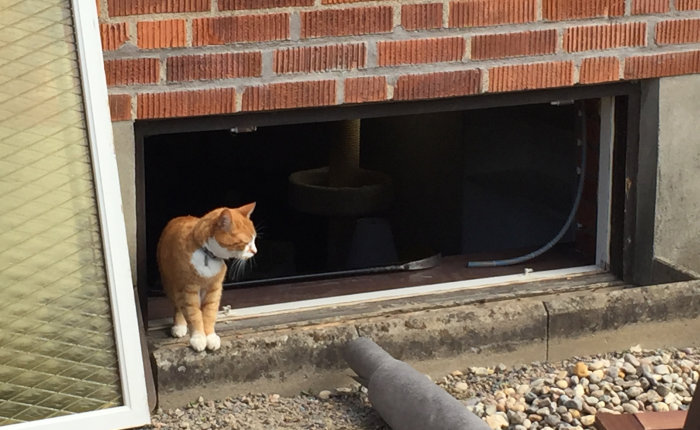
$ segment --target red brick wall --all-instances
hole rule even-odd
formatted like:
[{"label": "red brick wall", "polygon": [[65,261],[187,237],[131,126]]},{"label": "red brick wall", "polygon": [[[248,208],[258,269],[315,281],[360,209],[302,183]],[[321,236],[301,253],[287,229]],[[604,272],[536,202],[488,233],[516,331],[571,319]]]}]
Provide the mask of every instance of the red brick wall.
[{"label": "red brick wall", "polygon": [[700,73],[700,0],[225,0],[103,0],[98,2],[105,63],[113,120],[179,117],[396,100],[412,100],[558,87],[696,73]]}]

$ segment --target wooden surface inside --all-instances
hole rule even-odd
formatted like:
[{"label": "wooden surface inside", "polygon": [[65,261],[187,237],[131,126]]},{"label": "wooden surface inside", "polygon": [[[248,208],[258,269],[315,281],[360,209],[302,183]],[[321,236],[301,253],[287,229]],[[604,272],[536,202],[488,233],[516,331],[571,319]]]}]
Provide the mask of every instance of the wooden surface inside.
[{"label": "wooden surface inside", "polygon": [[[221,306],[228,305],[235,309],[256,306],[377,291],[416,286],[517,274],[523,273],[526,267],[538,271],[542,271],[582,266],[593,264],[574,249],[566,246],[555,248],[534,260],[522,264],[501,267],[467,268],[466,263],[470,260],[469,256],[457,256],[443,257],[437,266],[429,269],[357,276],[304,282],[284,283],[228,289],[224,291]],[[148,302],[148,320],[155,320],[170,317],[172,313],[172,308],[167,297],[151,297]],[[507,258],[513,255],[506,255],[492,258]]]},{"label": "wooden surface inside", "polygon": [[621,414],[599,413],[596,415],[595,428],[598,430],[644,430],[644,429],[635,416],[631,414]]},{"label": "wooden surface inside", "polygon": [[636,417],[645,430],[682,430],[687,415],[687,411],[670,411],[668,412],[655,412],[639,413],[635,414]]},{"label": "wooden surface inside", "polygon": [[[596,421],[595,425],[598,430],[683,430],[687,415],[687,411],[671,411],[667,412],[647,412],[632,414],[618,414],[600,413],[596,415]],[[698,427],[690,427],[685,430],[698,430]]]}]

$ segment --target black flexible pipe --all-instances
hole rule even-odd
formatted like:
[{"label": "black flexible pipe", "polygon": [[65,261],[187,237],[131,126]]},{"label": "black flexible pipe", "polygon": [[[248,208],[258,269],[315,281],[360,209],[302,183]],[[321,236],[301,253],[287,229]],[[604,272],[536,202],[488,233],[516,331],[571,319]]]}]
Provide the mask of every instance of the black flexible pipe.
[{"label": "black flexible pipe", "polygon": [[583,113],[583,107],[578,112],[581,122],[581,155],[582,159],[580,169],[579,181],[576,196],[571,211],[564,225],[554,238],[540,248],[530,253],[521,256],[508,259],[487,261],[471,261],[467,263],[467,267],[489,267],[513,265],[525,262],[535,258],[552,248],[563,236],[567,232],[575,218],[581,199],[584,185],[586,164],[586,131],[585,116]]}]

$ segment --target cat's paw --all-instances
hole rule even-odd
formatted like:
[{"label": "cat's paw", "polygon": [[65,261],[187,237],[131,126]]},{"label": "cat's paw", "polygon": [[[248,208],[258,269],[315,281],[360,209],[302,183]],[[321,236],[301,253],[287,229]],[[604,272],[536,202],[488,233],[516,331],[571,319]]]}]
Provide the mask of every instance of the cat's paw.
[{"label": "cat's paw", "polygon": [[173,337],[180,338],[186,335],[187,333],[187,326],[185,325],[173,325],[171,329],[171,334]]},{"label": "cat's paw", "polygon": [[220,347],[221,343],[220,338],[217,334],[213,333],[212,333],[208,335],[207,335],[206,339],[207,347],[210,350],[218,350]]},{"label": "cat's paw", "polygon": [[204,350],[207,345],[207,337],[202,333],[194,333],[190,338],[190,345],[195,351],[200,352]]}]

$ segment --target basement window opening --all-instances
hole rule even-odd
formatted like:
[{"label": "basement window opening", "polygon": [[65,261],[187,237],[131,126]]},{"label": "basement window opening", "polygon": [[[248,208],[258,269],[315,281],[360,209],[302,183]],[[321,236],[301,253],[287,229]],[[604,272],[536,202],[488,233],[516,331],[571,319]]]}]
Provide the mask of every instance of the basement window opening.
[{"label": "basement window opening", "polygon": [[[258,231],[258,254],[244,270],[228,274],[222,305],[234,309],[277,310],[324,299],[340,303],[388,291],[417,292],[421,287],[484,285],[495,279],[511,282],[525,276],[570,274],[605,270],[611,265],[610,248],[612,192],[613,174],[611,140],[604,137],[607,122],[612,124],[614,98],[455,111],[235,128],[145,136],[143,156],[146,260],[138,277],[147,279],[148,319],[167,318],[172,311],[160,288],[155,252],[158,236],[169,219],[182,215],[201,215],[218,206],[236,207],[253,201],[258,202],[252,217]],[[532,253],[561,233],[560,240],[540,256],[518,264],[488,267],[467,267],[467,262],[503,260]],[[574,213],[570,213],[578,195],[579,202]],[[561,231],[570,216],[570,226]]]}]

